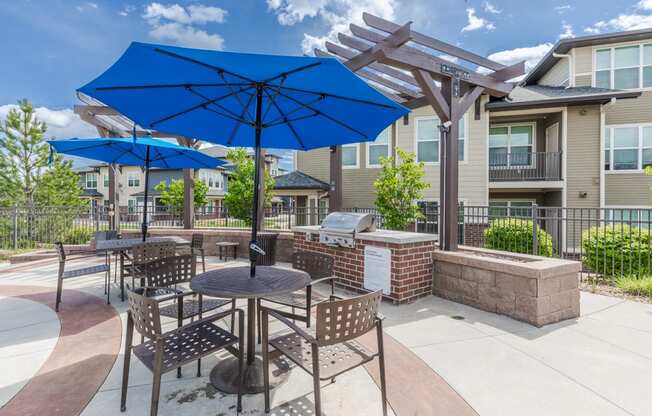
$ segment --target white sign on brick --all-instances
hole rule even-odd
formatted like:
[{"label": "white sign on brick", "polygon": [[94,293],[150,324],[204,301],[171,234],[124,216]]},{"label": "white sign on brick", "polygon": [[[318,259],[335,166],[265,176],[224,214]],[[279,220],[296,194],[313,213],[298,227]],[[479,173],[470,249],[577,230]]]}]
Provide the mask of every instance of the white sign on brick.
[{"label": "white sign on brick", "polygon": [[364,252],[364,288],[371,291],[382,289],[383,294],[388,295],[391,293],[391,249],[366,245]]}]

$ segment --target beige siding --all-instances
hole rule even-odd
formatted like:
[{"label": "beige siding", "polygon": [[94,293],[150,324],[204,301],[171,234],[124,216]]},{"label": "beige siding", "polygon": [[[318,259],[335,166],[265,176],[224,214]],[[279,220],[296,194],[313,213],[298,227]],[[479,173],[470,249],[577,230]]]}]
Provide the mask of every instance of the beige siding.
[{"label": "beige siding", "polygon": [[608,206],[652,206],[652,193],[649,192],[652,185],[652,177],[647,176],[643,173],[607,173],[605,180],[605,204]]},{"label": "beige siding", "polygon": [[564,82],[568,80],[568,59],[560,59],[547,73],[543,75],[537,84],[551,86],[558,86],[563,85]]},{"label": "beige siding", "polygon": [[581,75],[575,77],[575,86],[578,87],[588,87],[592,86],[592,76],[590,75]]},{"label": "beige siding", "polygon": [[648,123],[652,122],[652,91],[644,91],[640,97],[633,99],[629,99],[617,100],[616,103],[607,106],[605,123],[608,125],[642,123]]},{"label": "beige siding", "polygon": [[591,45],[586,47],[576,48],[573,50],[575,63],[574,61],[575,72],[576,74],[591,73],[592,71],[593,60],[592,53],[592,49]]},{"label": "beige siding", "polygon": [[[598,207],[600,203],[599,191],[600,163],[600,109],[598,105],[582,107],[568,107],[567,148],[567,207]],[[583,198],[579,197],[580,192],[586,192],[587,196]]]},{"label": "beige siding", "polygon": [[300,171],[325,182],[330,182],[330,152],[329,148],[322,148],[320,149],[313,150],[306,152],[302,151],[298,151],[296,156],[297,158],[297,170]]}]

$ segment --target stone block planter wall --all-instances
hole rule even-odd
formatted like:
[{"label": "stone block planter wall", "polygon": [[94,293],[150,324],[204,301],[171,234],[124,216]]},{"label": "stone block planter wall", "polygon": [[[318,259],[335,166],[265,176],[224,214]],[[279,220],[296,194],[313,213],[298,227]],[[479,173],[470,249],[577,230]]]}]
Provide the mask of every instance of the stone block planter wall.
[{"label": "stone block planter wall", "polygon": [[501,314],[539,326],[561,321],[579,316],[579,281],[580,263],[574,261],[546,258],[467,247],[462,247],[456,252],[434,251],[433,294],[457,302],[463,303],[487,311]]}]

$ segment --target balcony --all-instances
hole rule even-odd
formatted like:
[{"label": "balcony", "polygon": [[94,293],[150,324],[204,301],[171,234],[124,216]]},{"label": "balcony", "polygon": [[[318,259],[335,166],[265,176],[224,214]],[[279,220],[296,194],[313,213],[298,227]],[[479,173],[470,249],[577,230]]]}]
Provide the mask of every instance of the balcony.
[{"label": "balcony", "polygon": [[490,155],[489,162],[489,182],[550,181],[561,181],[562,152],[531,152],[529,153],[510,153]]}]

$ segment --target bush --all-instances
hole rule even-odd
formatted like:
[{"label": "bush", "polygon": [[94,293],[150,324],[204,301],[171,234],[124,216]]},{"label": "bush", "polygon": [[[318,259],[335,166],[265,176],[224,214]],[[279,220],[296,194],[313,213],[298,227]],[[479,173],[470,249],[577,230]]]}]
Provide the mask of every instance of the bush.
[{"label": "bush", "polygon": [[90,227],[79,227],[70,230],[65,233],[62,242],[65,244],[84,244],[90,242],[94,232],[94,228]]},{"label": "bush", "polygon": [[[533,224],[532,220],[510,219],[499,219],[492,221],[491,225],[484,232],[486,248],[517,253],[533,254]],[[544,230],[539,227],[537,229],[538,251],[538,255],[548,257],[553,256],[553,246],[552,237]]]},{"label": "bush", "polygon": [[616,279],[616,286],[622,290],[626,293],[637,296],[641,296],[652,297],[652,278],[648,277],[644,278],[639,278],[635,276],[627,276]]},{"label": "bush", "polygon": [[627,275],[634,276],[646,276],[652,274],[652,235],[650,231],[622,224],[614,224],[600,227],[593,227],[584,231],[582,235],[582,260],[585,268],[592,272],[599,273],[607,277]]}]

